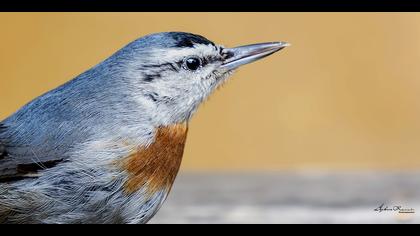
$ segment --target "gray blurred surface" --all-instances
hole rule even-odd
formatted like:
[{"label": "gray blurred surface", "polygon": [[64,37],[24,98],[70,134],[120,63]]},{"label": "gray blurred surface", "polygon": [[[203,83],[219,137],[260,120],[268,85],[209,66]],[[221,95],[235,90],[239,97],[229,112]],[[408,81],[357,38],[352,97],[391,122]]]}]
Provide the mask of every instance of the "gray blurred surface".
[{"label": "gray blurred surface", "polygon": [[[161,209],[150,223],[420,223],[420,172],[415,173],[379,172],[337,173],[308,172],[261,173],[238,173],[234,174],[216,173],[199,174],[195,173],[181,173],[178,177],[171,193]],[[395,205],[416,210],[415,214],[399,214],[395,212],[386,212],[378,213],[373,210],[383,203],[391,207]]]}]

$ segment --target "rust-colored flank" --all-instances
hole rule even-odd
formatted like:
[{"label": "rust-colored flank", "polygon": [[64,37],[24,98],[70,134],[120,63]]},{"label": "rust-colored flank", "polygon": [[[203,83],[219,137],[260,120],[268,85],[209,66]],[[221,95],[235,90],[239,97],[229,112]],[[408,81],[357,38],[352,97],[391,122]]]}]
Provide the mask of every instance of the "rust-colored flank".
[{"label": "rust-colored flank", "polygon": [[152,195],[161,190],[169,192],[178,172],[181,163],[188,129],[186,122],[181,124],[178,124],[157,128],[154,142],[146,147],[141,147],[134,153],[127,157],[124,161],[124,168],[128,173],[128,178],[125,184],[125,192],[129,194],[137,191],[144,186],[148,194]]}]

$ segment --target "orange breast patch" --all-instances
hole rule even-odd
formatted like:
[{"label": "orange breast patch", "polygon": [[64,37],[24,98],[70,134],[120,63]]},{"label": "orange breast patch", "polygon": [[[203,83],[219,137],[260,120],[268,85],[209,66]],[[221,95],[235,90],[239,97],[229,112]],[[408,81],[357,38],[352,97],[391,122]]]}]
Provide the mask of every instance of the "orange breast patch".
[{"label": "orange breast patch", "polygon": [[148,146],[139,148],[136,152],[124,159],[123,163],[123,167],[127,172],[129,176],[124,186],[126,194],[133,193],[145,186],[148,194],[152,195],[158,191],[163,190],[169,192],[178,172],[181,162],[184,150],[185,143],[187,135],[188,127],[186,123],[178,124],[157,128],[154,142]]}]

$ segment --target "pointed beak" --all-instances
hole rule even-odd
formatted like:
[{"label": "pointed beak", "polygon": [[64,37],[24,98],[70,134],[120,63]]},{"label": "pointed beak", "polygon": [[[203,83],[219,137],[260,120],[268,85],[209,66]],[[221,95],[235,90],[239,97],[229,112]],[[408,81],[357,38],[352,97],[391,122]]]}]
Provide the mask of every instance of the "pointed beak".
[{"label": "pointed beak", "polygon": [[231,48],[224,49],[222,53],[226,55],[221,68],[227,70],[232,70],[237,68],[243,65],[253,62],[268,56],[290,45],[289,43],[281,42],[271,42],[269,43],[265,43],[255,44]]}]

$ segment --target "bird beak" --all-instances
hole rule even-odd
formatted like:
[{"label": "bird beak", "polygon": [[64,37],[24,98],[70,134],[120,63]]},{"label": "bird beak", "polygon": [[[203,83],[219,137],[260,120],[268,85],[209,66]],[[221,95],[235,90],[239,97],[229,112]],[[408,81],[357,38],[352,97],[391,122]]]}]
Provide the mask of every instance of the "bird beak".
[{"label": "bird beak", "polygon": [[222,64],[220,68],[227,70],[232,70],[237,68],[241,66],[255,61],[261,59],[274,53],[290,45],[289,43],[281,42],[272,42],[266,43],[255,44],[243,46],[232,48],[223,49],[222,53],[226,55],[225,59]]}]

